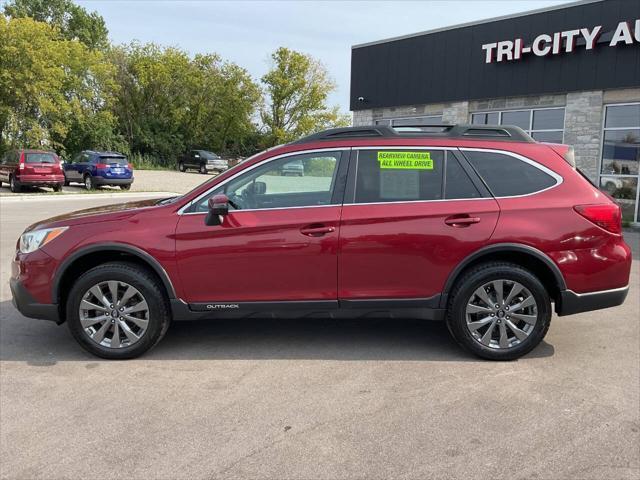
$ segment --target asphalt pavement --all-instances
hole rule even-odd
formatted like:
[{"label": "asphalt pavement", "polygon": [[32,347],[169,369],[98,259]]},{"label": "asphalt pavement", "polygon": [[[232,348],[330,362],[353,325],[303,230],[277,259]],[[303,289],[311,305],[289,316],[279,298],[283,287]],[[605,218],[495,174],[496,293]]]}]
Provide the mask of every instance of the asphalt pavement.
[{"label": "asphalt pavement", "polygon": [[75,344],[66,327],[22,317],[11,304],[8,280],[16,239],[26,226],[38,220],[75,209],[118,201],[112,198],[79,199],[50,196],[40,201],[0,203],[0,477],[10,479],[66,478],[127,479],[205,479],[228,478],[309,479],[463,478],[468,479],[640,479],[640,337],[638,233],[625,234],[635,253],[630,295],[624,305],[611,309],[554,319],[545,341],[522,360],[500,363],[479,360],[462,351],[450,338],[444,324],[412,320],[257,320],[174,323],[161,344],[142,358],[129,361],[105,361],[88,355]]}]

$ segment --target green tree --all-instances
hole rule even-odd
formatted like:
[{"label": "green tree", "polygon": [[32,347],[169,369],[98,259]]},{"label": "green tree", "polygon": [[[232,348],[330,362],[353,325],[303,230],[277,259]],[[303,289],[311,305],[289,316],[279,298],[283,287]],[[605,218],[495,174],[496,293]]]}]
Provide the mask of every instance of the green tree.
[{"label": "green tree", "polygon": [[56,28],[29,18],[7,18],[0,14],[0,142],[3,149],[9,146],[40,147],[52,148],[62,153],[88,147],[111,146],[119,140],[113,134],[114,118],[110,111],[111,98],[116,86],[113,81],[113,68],[101,52],[90,49],[82,43],[64,39]]},{"label": "green tree", "polygon": [[329,108],[326,103],[328,96],[336,87],[324,66],[310,56],[282,47],[272,54],[273,65],[270,71],[262,77],[267,97],[267,103],[261,112],[261,119],[266,131],[267,146],[283,143],[326,128],[350,125],[348,116],[340,114],[338,107]]},{"label": "green tree", "polygon": [[4,14],[13,18],[23,18],[27,17],[57,27],[65,38],[69,40],[77,39],[92,49],[105,49],[108,45],[108,32],[104,19],[95,12],[88,12],[83,8],[75,4],[70,0],[11,0],[4,6]]},{"label": "green tree", "polygon": [[189,148],[195,147],[211,149],[220,153],[239,153],[244,147],[244,139],[250,137],[255,128],[251,121],[260,100],[260,91],[247,72],[235,64],[222,62],[218,55],[196,55],[193,59],[185,52],[176,48],[164,48],[154,44],[134,43],[113,49],[111,56],[117,70],[117,82],[120,86],[114,111],[119,121],[119,128],[131,151],[156,158],[166,165],[174,164],[175,158]]}]

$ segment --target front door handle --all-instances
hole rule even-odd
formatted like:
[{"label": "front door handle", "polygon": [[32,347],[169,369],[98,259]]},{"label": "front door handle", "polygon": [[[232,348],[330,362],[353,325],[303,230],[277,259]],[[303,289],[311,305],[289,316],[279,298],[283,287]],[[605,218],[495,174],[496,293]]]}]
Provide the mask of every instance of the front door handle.
[{"label": "front door handle", "polygon": [[454,215],[446,218],[444,222],[448,225],[454,227],[460,228],[467,227],[473,224],[480,223],[480,217],[471,217],[465,214],[466,215]]},{"label": "front door handle", "polygon": [[322,236],[328,233],[334,232],[336,228],[320,224],[313,224],[306,227],[301,228],[300,231],[303,234],[308,236],[317,237]]}]

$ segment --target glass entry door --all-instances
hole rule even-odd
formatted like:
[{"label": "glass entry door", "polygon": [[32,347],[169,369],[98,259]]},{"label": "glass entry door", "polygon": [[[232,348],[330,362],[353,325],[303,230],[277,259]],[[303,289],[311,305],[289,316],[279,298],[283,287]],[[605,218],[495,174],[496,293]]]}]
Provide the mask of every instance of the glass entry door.
[{"label": "glass entry door", "polygon": [[640,157],[640,103],[628,104],[610,105],[606,107],[603,137],[603,142],[600,178],[600,188],[613,196],[622,207],[623,221],[640,223],[638,209],[639,194],[638,190]]}]

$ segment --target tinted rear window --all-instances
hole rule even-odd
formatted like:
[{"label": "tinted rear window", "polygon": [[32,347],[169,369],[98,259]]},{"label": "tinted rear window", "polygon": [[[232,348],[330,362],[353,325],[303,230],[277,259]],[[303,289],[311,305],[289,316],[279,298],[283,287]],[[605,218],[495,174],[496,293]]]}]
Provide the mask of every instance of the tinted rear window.
[{"label": "tinted rear window", "polygon": [[540,169],[517,158],[504,154],[490,152],[470,151],[463,151],[465,155],[486,183],[494,196],[500,197],[530,194],[550,187],[556,184],[555,179]]},{"label": "tinted rear window", "polygon": [[25,158],[25,163],[51,164],[56,163],[56,159],[54,155],[49,153],[26,153]]},{"label": "tinted rear window", "polygon": [[127,158],[126,157],[118,156],[100,156],[100,162],[107,164],[111,164],[115,163],[120,165],[124,165],[128,164]]}]

